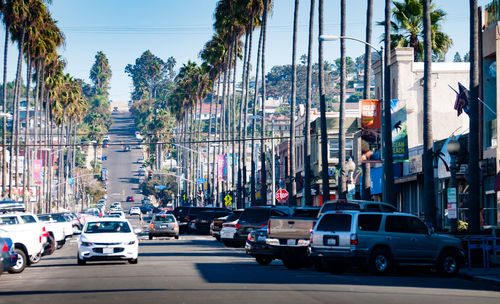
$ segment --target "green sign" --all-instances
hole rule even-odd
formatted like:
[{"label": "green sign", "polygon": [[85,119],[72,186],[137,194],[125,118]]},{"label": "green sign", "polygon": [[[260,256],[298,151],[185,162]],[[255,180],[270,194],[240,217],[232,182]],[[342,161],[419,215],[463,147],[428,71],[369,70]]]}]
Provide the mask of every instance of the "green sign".
[{"label": "green sign", "polygon": [[448,203],[457,203],[457,189],[455,188],[448,188],[447,191],[447,199]]},{"label": "green sign", "polygon": [[401,162],[408,161],[409,157],[408,150],[407,120],[406,104],[404,100],[392,99],[391,102],[391,114],[392,136],[393,158],[394,162]]}]

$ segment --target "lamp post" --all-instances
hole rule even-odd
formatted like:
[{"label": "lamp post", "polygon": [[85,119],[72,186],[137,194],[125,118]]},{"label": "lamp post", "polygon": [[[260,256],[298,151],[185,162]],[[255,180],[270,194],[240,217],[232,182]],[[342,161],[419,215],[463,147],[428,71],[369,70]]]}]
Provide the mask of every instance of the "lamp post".
[{"label": "lamp post", "polygon": [[[367,42],[357,38],[348,36],[320,35],[318,39],[322,41],[336,41],[341,39],[345,39],[357,41],[366,45],[373,49],[379,54],[381,62],[380,79],[380,102],[385,105],[384,98],[384,49],[382,45],[379,49]],[[384,122],[382,125],[384,129],[383,132],[383,147],[385,158],[392,159],[392,141],[390,124],[385,123],[388,119],[390,122],[390,109],[387,109],[384,105]],[[392,195],[393,187],[394,180],[386,178],[386,176],[394,176],[393,171],[393,166],[392,161],[388,162],[384,160],[383,165],[384,179],[383,181],[384,189],[383,193],[384,197],[384,201],[390,200],[389,203],[392,203],[393,197],[387,197]],[[322,138],[322,145],[327,143],[326,139]],[[388,153],[391,157],[387,157]],[[390,170],[391,174],[387,174]]]},{"label": "lamp post", "polygon": [[[254,143],[255,139],[252,135],[252,146],[251,167],[251,193],[250,202],[251,204],[255,203],[256,189],[255,183],[256,179],[255,172],[256,174],[256,170],[255,153],[256,152],[254,148],[255,147]],[[251,115],[247,117],[252,120],[257,120],[262,118],[262,116],[260,115]],[[251,122],[254,123],[256,122]],[[262,191],[261,194],[262,196]]]},{"label": "lamp post", "polygon": [[448,211],[448,219],[450,220],[450,224],[452,232],[457,232],[458,223],[457,216],[458,218],[457,197],[457,188],[456,175],[459,168],[456,161],[457,156],[460,151],[460,143],[455,139],[454,135],[448,142],[446,147],[447,151],[450,155],[450,181],[448,189],[448,203],[447,207]]}]

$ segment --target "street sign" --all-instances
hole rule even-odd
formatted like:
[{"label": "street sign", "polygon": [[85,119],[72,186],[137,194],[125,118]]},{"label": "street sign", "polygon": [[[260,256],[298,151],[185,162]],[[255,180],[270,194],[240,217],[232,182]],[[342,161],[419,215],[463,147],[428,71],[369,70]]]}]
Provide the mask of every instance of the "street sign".
[{"label": "street sign", "polygon": [[447,191],[447,197],[448,201],[447,206],[447,215],[448,219],[456,219],[457,217],[457,189],[455,188],[448,188]]},{"label": "street sign", "polygon": [[155,188],[159,190],[161,190],[166,189],[166,185],[156,185]]},{"label": "street sign", "polygon": [[279,201],[284,201],[288,199],[289,195],[288,191],[285,189],[278,189],[278,191],[276,193],[276,199]]},{"label": "street sign", "polygon": [[199,182],[199,184],[207,182],[207,179],[205,178],[197,178],[196,180],[198,184]]},{"label": "street sign", "polygon": [[232,204],[232,197],[228,194],[224,197],[225,205],[226,206],[231,206]]}]

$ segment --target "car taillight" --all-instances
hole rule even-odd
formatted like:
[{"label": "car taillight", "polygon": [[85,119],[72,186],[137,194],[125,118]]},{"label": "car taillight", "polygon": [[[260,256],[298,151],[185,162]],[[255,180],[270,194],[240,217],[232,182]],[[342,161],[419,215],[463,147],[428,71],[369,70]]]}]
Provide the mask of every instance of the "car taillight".
[{"label": "car taillight", "polygon": [[267,229],[267,234],[270,235],[271,233],[271,229],[270,220],[268,220]]},{"label": "car taillight", "polygon": [[151,229],[155,228],[154,227],[154,223],[151,223],[150,226]]},{"label": "car taillight", "polygon": [[313,235],[311,232],[310,240],[310,244],[313,244]]},{"label": "car taillight", "polygon": [[355,246],[358,245],[358,239],[357,234],[351,234],[350,237],[350,244],[351,246]]},{"label": "car taillight", "polygon": [[4,244],[2,248],[2,252],[8,252],[9,250],[9,249],[6,242],[4,242]]},{"label": "car taillight", "polygon": [[249,233],[247,239],[248,241],[252,242],[252,237],[251,233]]},{"label": "car taillight", "polygon": [[178,228],[178,224],[176,223],[174,223],[174,229],[177,229]]},{"label": "car taillight", "polygon": [[240,229],[241,226],[239,222],[237,223],[236,223],[235,227],[236,229]]},{"label": "car taillight", "polygon": [[310,230],[311,235],[313,231],[316,224],[315,220],[312,224],[312,228],[311,226]]}]

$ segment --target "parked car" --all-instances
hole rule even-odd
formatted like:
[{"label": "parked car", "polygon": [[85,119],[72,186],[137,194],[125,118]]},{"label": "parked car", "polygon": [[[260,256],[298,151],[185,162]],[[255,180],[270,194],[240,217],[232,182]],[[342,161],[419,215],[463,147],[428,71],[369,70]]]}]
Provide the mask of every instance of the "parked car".
[{"label": "parked car", "polygon": [[115,212],[110,212],[110,213],[105,216],[107,217],[124,218],[125,218],[125,214],[121,211],[113,211]]},{"label": "parked car", "polygon": [[210,232],[210,227],[214,219],[217,218],[229,215],[232,212],[228,210],[219,211],[211,210],[207,211],[203,211],[198,215],[196,219],[193,219],[190,223],[190,229],[195,232],[201,234],[209,234]]},{"label": "parked car", "polygon": [[126,202],[134,202],[134,197],[132,196],[127,196],[126,198]]},{"label": "parked car", "polygon": [[179,236],[179,226],[175,217],[173,214],[155,214],[150,222],[148,236],[151,241],[154,237],[164,236],[173,237],[178,240]]},{"label": "parked car", "polygon": [[110,136],[107,134],[103,136],[103,140],[105,140],[109,141],[110,140]]},{"label": "parked car", "polygon": [[214,219],[210,227],[210,235],[214,237],[219,241],[220,241],[220,232],[222,228],[223,223],[230,222],[237,220],[240,216],[243,211],[244,210],[233,210],[232,213],[226,216],[217,218]]},{"label": "parked car", "polygon": [[233,242],[238,246],[244,246],[246,242],[247,236],[250,232],[261,228],[267,225],[268,221],[271,216],[281,217],[290,216],[291,214],[291,209],[287,207],[273,207],[264,206],[260,207],[250,207],[245,209],[240,216],[239,220],[235,227],[236,231],[234,234]]},{"label": "parked car", "polygon": [[415,215],[402,213],[345,211],[338,210],[334,212],[326,212],[318,221],[311,235],[309,253],[311,257],[334,273],[341,273],[347,270],[353,265],[366,265],[373,274],[384,274],[390,271],[394,266],[420,266],[435,267],[442,275],[453,276],[457,274],[464,259],[461,243],[459,239],[450,235],[437,234],[430,229]]},{"label": "parked car", "polygon": [[132,264],[138,263],[138,239],[135,233],[141,233],[140,228],[133,231],[130,223],[126,219],[106,218],[99,218],[87,222],[84,227],[78,241],[77,261],[79,265],[84,265],[89,261],[114,260],[127,260]]},{"label": "parked car", "polygon": [[124,148],[124,152],[130,152],[131,150],[130,145],[125,145]]},{"label": "parked car", "polygon": [[142,146],[140,145],[136,145],[135,144],[134,149],[142,149]]},{"label": "parked car", "polygon": [[280,259],[280,252],[275,247],[271,246],[266,243],[267,233],[267,226],[263,227],[263,228],[252,231],[248,234],[247,240],[245,246],[246,254],[251,256],[255,258],[258,264],[263,265],[267,265],[271,263],[275,259]]},{"label": "parked car", "polygon": [[240,242],[236,242],[234,238],[236,238],[234,236],[237,230],[237,225],[239,225],[239,219],[236,220],[231,222],[226,222],[222,224],[222,228],[220,232],[220,239],[224,244],[227,247],[240,247],[244,246]]},{"label": "parked car", "polygon": [[9,238],[14,242],[15,251],[18,255],[18,264],[34,264],[39,262],[43,253],[44,249],[49,240],[49,234],[46,230],[44,224],[39,221],[36,215],[24,212],[22,213],[0,214],[0,237]]},{"label": "parked car", "polygon": [[44,255],[50,255],[57,249],[61,248],[65,244],[66,238],[64,231],[64,223],[59,223],[54,220],[49,214],[37,214],[39,220],[44,223],[45,227],[49,234],[47,243],[44,247]]},{"label": "parked car", "polygon": [[138,164],[143,164],[144,162],[144,158],[138,158],[137,161]]},{"label": "parked car", "polygon": [[228,209],[224,208],[210,207],[176,207],[172,212],[175,216],[178,222],[180,231],[181,234],[192,231],[189,225],[192,220],[196,219],[201,212],[206,211],[218,212],[219,211],[224,212],[228,212]]},{"label": "parked car", "polygon": [[13,241],[9,238],[4,238],[0,237],[0,246],[1,250],[0,255],[0,274],[5,271],[12,273],[19,273],[23,271],[27,263],[23,263],[20,260],[20,265],[17,265],[18,255],[15,251],[15,247]]},{"label": "parked car", "polygon": [[292,216],[279,216],[277,217],[271,216],[268,222],[267,229],[267,244],[275,249],[283,263],[289,269],[298,269],[303,266],[310,264],[308,256],[308,248],[311,231],[317,220],[317,215],[319,211],[319,207],[308,207],[304,208],[294,208]]},{"label": "parked car", "polygon": [[141,213],[141,211],[139,207],[132,207],[129,211],[129,215],[140,215]]}]

